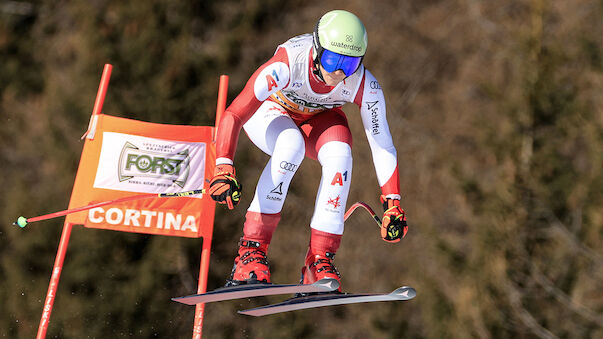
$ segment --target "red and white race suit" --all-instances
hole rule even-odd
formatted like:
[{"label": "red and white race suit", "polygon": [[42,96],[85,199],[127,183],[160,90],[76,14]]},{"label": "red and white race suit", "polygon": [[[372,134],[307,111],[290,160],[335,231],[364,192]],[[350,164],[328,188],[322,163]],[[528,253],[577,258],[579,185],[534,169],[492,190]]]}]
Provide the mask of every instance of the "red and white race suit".
[{"label": "red and white race suit", "polygon": [[318,160],[322,167],[322,175],[315,204],[314,214],[310,225],[313,229],[334,234],[343,234],[343,218],[350,186],[352,170],[352,138],[345,114],[340,108],[346,103],[353,102],[359,107],[365,131],[371,150],[378,181],[383,195],[400,198],[397,157],[387,121],[385,100],[381,87],[373,75],[361,65],[356,72],[334,87],[328,86],[313,73],[314,67],[312,60],[312,35],[305,34],[292,38],[278,47],[273,57],[255,71],[242,91],[224,113],[219,124],[217,139],[217,164],[232,164],[240,130],[244,129],[252,142],[271,157],[262,173],[249,209],[247,221],[278,220],[278,218],[261,218],[260,215],[278,215],[282,208],[291,181],[305,156]]}]

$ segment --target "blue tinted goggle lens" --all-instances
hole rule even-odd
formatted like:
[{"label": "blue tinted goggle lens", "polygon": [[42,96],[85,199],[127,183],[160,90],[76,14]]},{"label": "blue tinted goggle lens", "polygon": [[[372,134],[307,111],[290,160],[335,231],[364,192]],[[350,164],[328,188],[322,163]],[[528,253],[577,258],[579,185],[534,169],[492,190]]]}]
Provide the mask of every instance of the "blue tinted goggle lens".
[{"label": "blue tinted goggle lens", "polygon": [[362,57],[355,57],[347,56],[324,49],[320,59],[320,63],[326,71],[330,73],[340,69],[343,71],[346,76],[352,75],[358,68],[361,62]]}]

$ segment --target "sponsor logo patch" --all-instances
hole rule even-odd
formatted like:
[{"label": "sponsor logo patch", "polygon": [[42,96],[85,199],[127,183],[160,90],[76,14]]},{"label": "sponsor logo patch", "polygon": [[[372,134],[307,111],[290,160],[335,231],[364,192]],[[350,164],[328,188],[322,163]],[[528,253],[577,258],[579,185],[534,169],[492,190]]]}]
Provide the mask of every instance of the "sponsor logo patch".
[{"label": "sponsor logo patch", "polygon": [[341,206],[340,200],[340,196],[339,195],[335,198],[334,199],[329,197],[327,202],[327,206],[329,206],[329,205],[336,209],[337,208],[340,206]]},{"label": "sponsor logo patch", "polygon": [[288,171],[293,172],[297,169],[298,165],[291,163],[290,163],[286,161],[282,161],[280,164],[280,168],[285,170]]},{"label": "sponsor logo patch", "polygon": [[99,188],[133,192],[156,193],[166,193],[197,189],[203,186],[205,171],[205,143],[185,142],[166,140],[112,132],[104,132],[101,153],[94,183],[94,188]]},{"label": "sponsor logo patch", "polygon": [[[171,180],[180,187],[184,187],[188,178],[190,171],[190,162],[188,148],[182,151],[174,154],[157,152],[155,151],[143,150],[130,142],[126,142],[122,149],[118,165],[118,176],[120,182],[136,178],[159,178]],[[169,151],[169,147],[164,148]]]},{"label": "sponsor logo patch", "polygon": [[364,102],[367,104],[367,108],[371,113],[371,122],[372,126],[371,130],[373,136],[374,135],[380,134],[380,130],[379,113],[379,106],[377,105],[380,101],[375,101],[371,102]]}]

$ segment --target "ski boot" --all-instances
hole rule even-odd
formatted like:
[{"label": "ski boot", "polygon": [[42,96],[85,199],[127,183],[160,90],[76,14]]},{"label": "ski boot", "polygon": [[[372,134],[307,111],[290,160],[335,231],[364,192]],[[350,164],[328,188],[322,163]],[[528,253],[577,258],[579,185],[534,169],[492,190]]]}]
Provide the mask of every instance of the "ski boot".
[{"label": "ski boot", "polygon": [[[333,293],[342,293],[341,282],[341,278],[340,274],[332,262],[335,256],[335,253],[323,251],[316,251],[309,248],[305,261],[305,265],[301,271],[301,279],[300,283],[307,284],[311,284],[319,280],[327,278],[334,279],[338,281],[340,285],[336,291],[330,292],[322,292],[312,293],[310,294]],[[301,294],[300,296],[306,296],[309,294]]]},{"label": "ski boot", "polygon": [[264,283],[270,283],[270,271],[266,253],[268,248],[268,244],[241,238],[239,245],[238,255],[235,259],[232,271],[230,277],[227,281],[225,287],[245,284]]}]

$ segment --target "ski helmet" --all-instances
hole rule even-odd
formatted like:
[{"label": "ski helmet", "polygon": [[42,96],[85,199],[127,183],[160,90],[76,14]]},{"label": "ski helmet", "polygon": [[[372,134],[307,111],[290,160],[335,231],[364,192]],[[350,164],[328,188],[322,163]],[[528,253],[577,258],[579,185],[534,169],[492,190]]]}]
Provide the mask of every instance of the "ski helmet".
[{"label": "ski helmet", "polygon": [[342,10],[333,10],[323,15],[317,22],[313,35],[313,57],[315,65],[320,64],[321,57],[326,50],[333,54],[343,55],[342,56],[358,58],[358,67],[366,52],[367,46],[367,34],[364,26],[360,19],[355,15],[349,12]]},{"label": "ski helmet", "polygon": [[364,25],[357,16],[349,12],[342,10],[333,10],[323,15],[317,23],[314,32],[314,45],[315,49],[314,53],[319,54],[320,49],[326,49],[343,55],[356,57],[362,56],[366,53],[367,45],[367,34]]}]

